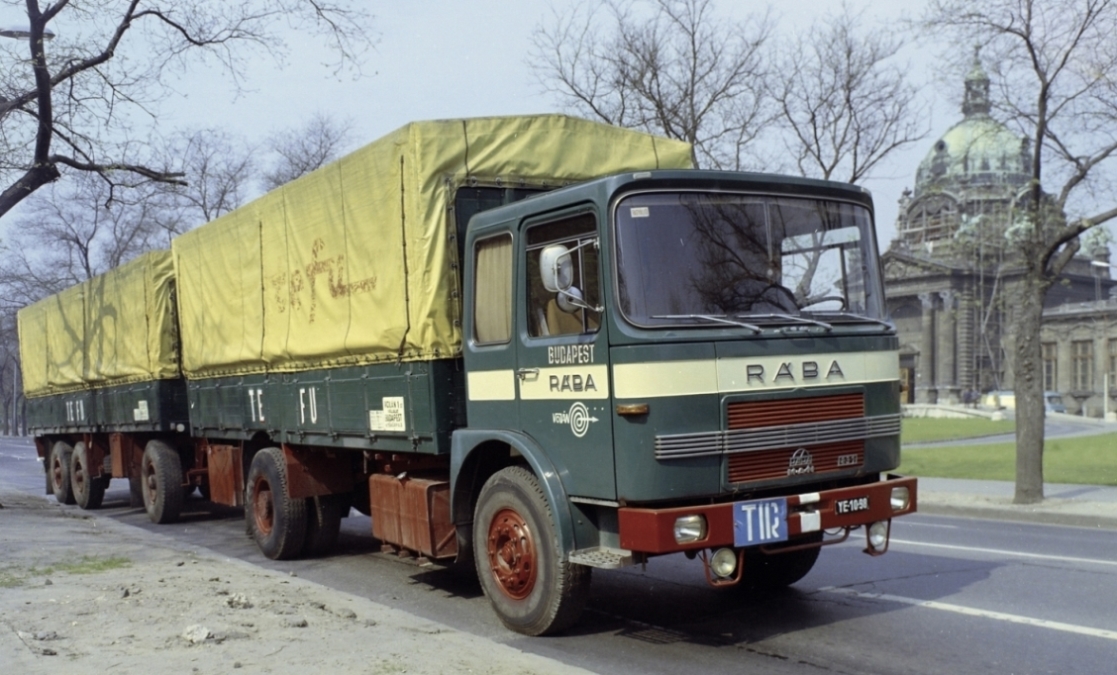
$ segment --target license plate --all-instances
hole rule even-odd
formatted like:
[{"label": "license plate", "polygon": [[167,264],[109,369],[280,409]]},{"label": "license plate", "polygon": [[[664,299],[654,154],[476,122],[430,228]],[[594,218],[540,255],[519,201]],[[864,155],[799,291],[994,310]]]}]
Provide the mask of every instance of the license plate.
[{"label": "license plate", "polygon": [[786,497],[740,502],[734,503],[734,545],[738,547],[785,541],[788,539],[787,517],[788,512]]},{"label": "license plate", "polygon": [[839,515],[850,514],[869,510],[870,506],[868,496],[854,498],[835,501],[835,513]]}]

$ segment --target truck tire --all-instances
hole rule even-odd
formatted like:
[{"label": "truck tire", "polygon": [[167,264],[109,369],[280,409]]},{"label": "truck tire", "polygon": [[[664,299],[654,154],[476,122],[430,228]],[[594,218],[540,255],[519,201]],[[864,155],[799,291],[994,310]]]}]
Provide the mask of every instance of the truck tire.
[{"label": "truck tire", "polygon": [[307,537],[307,499],[292,499],[289,494],[286,465],[282,452],[277,448],[265,448],[253,457],[247,481],[247,496],[245,508],[246,523],[254,540],[266,557],[275,560],[291,559],[302,553]]},{"label": "truck tire", "polygon": [[302,553],[306,556],[318,556],[327,554],[337,542],[342,517],[348,512],[351,494],[333,494],[305,499],[307,518],[306,536]]},{"label": "truck tire", "polygon": [[88,446],[83,442],[78,442],[74,446],[71,456],[70,471],[72,491],[76,502],[82,509],[97,509],[101,506],[108,481],[102,476],[91,476]]},{"label": "truck tire", "polygon": [[[752,588],[759,591],[766,591],[782,589],[802,579],[813,567],[819,556],[821,547],[813,547],[787,553],[769,555],[753,548],[745,552],[744,573]],[[804,538],[791,541],[788,545],[797,545],[812,542],[821,542],[823,533],[819,532]]]},{"label": "truck tire", "polygon": [[163,441],[151,440],[146,445],[141,464],[141,483],[144,505],[151,521],[157,524],[175,523],[180,514],[184,497],[182,464],[178,453]]},{"label": "truck tire", "polygon": [[478,578],[497,615],[508,629],[528,635],[541,635],[561,631],[577,621],[588,599],[591,568],[563,561],[551,515],[551,508],[535,476],[524,467],[506,467],[489,478],[480,491],[473,526],[476,565]]},{"label": "truck tire", "polygon": [[49,474],[51,482],[51,489],[59,504],[76,504],[71,483],[70,469],[71,457],[73,450],[70,445],[62,441],[57,441],[52,448],[49,461]]}]

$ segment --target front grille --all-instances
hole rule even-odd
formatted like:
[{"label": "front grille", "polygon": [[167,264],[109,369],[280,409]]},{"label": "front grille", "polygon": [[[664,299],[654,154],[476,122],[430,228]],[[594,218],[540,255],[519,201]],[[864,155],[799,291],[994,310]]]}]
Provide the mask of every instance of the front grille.
[{"label": "front grille", "polygon": [[808,448],[788,448],[730,455],[727,462],[729,483],[737,483],[776,479],[794,475],[817,474],[860,467],[864,461],[864,440],[857,440]]},{"label": "front grille", "polygon": [[797,399],[789,399],[749,402],[735,402],[727,405],[727,428],[731,430],[781,425],[786,425],[852,418],[860,418],[864,416],[864,398],[862,393]]},{"label": "front grille", "polygon": [[[729,455],[730,482],[741,482],[782,477],[799,473],[819,473],[861,467],[864,462],[864,440],[868,438],[899,435],[901,414],[864,416],[864,395],[856,393],[831,396],[731,403],[727,406],[726,431],[656,436],[655,457],[664,460],[720,455]],[[810,463],[800,466],[792,463],[792,457],[799,449],[809,454]]]}]

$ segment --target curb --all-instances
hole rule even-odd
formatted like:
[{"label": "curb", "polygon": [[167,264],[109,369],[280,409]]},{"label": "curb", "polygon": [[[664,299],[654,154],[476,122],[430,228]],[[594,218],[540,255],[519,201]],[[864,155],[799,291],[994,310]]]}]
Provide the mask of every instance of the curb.
[{"label": "curb", "polygon": [[1117,530],[1117,507],[1109,503],[1050,498],[1037,505],[1016,505],[1007,500],[990,497],[948,493],[938,493],[921,491],[918,496],[918,512],[927,514],[998,520],[1013,522],[1069,526],[1096,529]]}]

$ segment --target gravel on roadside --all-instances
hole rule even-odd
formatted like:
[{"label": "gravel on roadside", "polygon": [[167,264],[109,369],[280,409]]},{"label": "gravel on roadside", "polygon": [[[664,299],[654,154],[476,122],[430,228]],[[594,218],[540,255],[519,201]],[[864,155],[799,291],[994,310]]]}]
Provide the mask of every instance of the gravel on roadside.
[{"label": "gravel on roadside", "polygon": [[0,494],[0,672],[14,675],[195,673],[319,673],[424,674],[447,673],[576,675],[587,671],[447,627],[371,601],[298,578],[183,545],[106,518],[64,508],[44,498],[8,491]]}]

